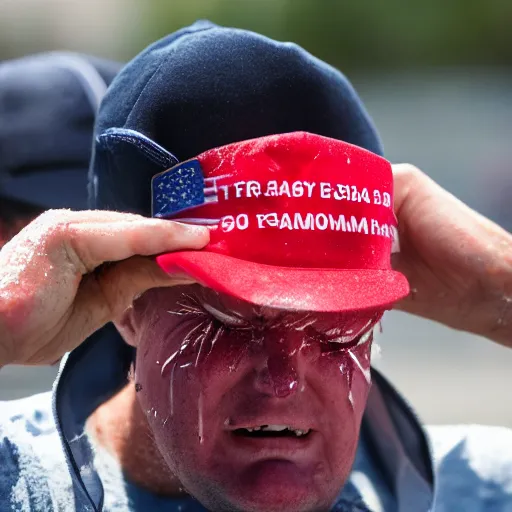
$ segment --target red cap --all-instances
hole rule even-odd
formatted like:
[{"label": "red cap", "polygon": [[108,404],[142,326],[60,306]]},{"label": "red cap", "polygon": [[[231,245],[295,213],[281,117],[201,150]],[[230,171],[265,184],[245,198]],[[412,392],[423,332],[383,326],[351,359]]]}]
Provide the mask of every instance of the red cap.
[{"label": "red cap", "polygon": [[204,250],[169,253],[157,257],[158,265],[168,273],[184,272],[206,286],[259,305],[289,309],[329,312],[388,308],[409,293],[408,282],[403,275],[391,269],[390,254],[398,249],[396,217],[393,212],[393,179],[390,162],[370,152],[345,142],[303,132],[296,132],[239,142],[211,150],[153,177],[153,216],[212,226],[210,243]]}]

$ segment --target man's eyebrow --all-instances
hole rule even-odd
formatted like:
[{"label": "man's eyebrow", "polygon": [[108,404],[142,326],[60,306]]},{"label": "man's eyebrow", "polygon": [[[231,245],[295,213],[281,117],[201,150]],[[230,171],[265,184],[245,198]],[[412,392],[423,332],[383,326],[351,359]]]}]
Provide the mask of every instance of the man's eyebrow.
[{"label": "man's eyebrow", "polygon": [[213,305],[211,300],[205,299],[203,303],[207,304],[225,314],[232,315],[250,322],[256,322],[260,323],[266,321],[271,322],[275,321],[288,314],[288,312],[265,306],[253,304],[234,298],[228,298],[218,295],[218,300]]}]

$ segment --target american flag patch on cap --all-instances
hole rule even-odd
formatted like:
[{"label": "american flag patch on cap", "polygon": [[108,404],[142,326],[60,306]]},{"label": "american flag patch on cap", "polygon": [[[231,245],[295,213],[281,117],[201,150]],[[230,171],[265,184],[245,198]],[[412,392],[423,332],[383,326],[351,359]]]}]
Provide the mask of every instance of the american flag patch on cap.
[{"label": "american flag patch on cap", "polygon": [[211,179],[205,180],[200,162],[196,159],[184,162],[153,177],[152,182],[152,216],[158,218],[166,218],[188,209],[205,204],[218,202],[217,188],[213,182],[213,186],[209,186]]}]

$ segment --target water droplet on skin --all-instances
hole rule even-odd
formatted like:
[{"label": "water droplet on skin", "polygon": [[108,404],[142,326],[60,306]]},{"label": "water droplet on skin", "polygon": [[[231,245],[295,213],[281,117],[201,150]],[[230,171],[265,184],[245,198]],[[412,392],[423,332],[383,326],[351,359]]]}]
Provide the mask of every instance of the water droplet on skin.
[{"label": "water droplet on skin", "polygon": [[353,397],[352,390],[349,390],[348,399],[352,409],[354,410],[354,402]]},{"label": "water droplet on skin", "polygon": [[161,371],[161,376],[168,365],[169,365],[178,354],[178,352],[175,352],[166,360],[162,366]]},{"label": "water droplet on skin", "polygon": [[348,353],[350,357],[355,364],[358,369],[360,370],[364,377],[367,383],[367,384],[371,384],[371,373],[369,367],[368,369],[364,369],[361,364],[357,358],[350,349]]},{"label": "water droplet on skin", "polygon": [[198,432],[200,444],[203,444],[204,440],[203,431],[203,395],[204,394],[200,393],[198,401]]},{"label": "water droplet on skin", "polygon": [[273,386],[275,395],[280,398],[284,398],[290,395],[298,386],[298,375],[293,365],[288,361],[289,357],[286,355],[277,355],[268,359],[268,367],[269,375]]},{"label": "water droplet on skin", "polygon": [[177,363],[177,361],[175,361],[172,367],[171,373],[170,376],[169,393],[170,407],[170,414],[173,415],[174,411],[174,395],[173,391],[174,383],[174,374]]},{"label": "water droplet on skin", "polygon": [[[199,362],[203,360],[201,357],[203,353],[203,349],[205,344],[206,336],[204,330],[203,332],[194,343],[195,345],[199,344],[199,350],[198,350],[196,359],[195,363],[195,367],[197,367],[199,363]],[[204,321],[203,323],[200,325],[204,325]]]}]

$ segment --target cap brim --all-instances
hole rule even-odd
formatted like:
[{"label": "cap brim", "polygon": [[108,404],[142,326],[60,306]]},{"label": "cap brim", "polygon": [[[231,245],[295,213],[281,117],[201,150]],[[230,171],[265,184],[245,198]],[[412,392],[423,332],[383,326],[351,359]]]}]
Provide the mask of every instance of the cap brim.
[{"label": "cap brim", "polygon": [[186,273],[203,285],[251,303],[263,306],[304,311],[335,312],[380,309],[388,309],[396,302],[408,295],[409,287],[407,280],[403,274],[392,270],[368,270],[306,269],[274,266],[247,261],[215,253],[203,251],[184,251],[157,256],[157,263],[167,273]]}]

